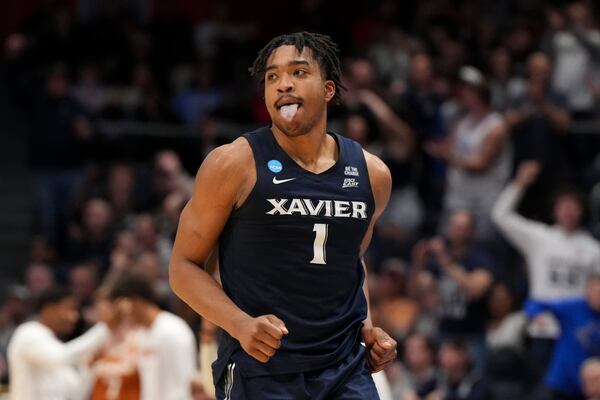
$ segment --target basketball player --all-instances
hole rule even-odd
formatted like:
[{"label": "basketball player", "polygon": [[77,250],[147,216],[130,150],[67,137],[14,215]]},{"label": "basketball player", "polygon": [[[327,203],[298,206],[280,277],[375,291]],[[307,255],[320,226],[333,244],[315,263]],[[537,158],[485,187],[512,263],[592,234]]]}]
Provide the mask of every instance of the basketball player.
[{"label": "basketball player", "polygon": [[[374,222],[384,209],[390,195],[391,179],[388,168],[376,157],[362,150],[357,143],[326,131],[328,103],[339,99],[340,69],[336,46],[327,36],[304,32],[276,37],[259,52],[250,72],[264,83],[265,102],[272,121],[272,125],[244,135],[230,144],[217,148],[207,156],[197,174],[193,196],[182,213],[170,265],[170,283],[175,293],[205,318],[221,327],[225,332],[213,370],[218,399],[379,399],[370,373],[381,370],[396,357],[396,342],[379,328],[372,326],[368,312],[363,255],[371,239]],[[222,288],[203,268],[217,242]]]}]

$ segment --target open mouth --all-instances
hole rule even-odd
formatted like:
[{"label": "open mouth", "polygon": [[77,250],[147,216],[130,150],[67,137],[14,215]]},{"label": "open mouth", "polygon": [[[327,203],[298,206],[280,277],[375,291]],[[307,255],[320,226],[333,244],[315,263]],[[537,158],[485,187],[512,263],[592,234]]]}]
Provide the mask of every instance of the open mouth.
[{"label": "open mouth", "polygon": [[279,110],[280,115],[285,119],[289,121],[293,119],[297,112],[300,107],[301,107],[302,103],[299,99],[289,96],[287,96],[282,98],[277,101],[276,106]]}]

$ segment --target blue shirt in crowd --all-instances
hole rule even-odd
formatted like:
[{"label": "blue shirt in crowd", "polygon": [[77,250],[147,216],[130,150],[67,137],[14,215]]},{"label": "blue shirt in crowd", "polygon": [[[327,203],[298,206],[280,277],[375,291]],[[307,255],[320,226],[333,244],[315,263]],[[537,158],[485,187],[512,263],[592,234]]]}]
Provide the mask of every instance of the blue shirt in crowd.
[{"label": "blue shirt in crowd", "polygon": [[528,314],[534,316],[544,311],[549,311],[553,313],[560,323],[561,333],[556,344],[550,367],[545,380],[547,385],[553,390],[572,396],[582,396],[581,387],[579,377],[579,371],[583,361],[590,357],[600,356],[600,312],[592,310],[583,298],[549,303],[529,300],[525,307]]}]

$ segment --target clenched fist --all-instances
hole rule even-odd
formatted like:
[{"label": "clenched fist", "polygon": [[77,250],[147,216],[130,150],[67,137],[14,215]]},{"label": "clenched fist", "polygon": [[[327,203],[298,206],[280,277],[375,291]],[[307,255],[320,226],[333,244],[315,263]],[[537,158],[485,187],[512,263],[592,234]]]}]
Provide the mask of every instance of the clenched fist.
[{"label": "clenched fist", "polygon": [[283,321],[273,315],[265,315],[253,318],[251,317],[240,322],[236,328],[233,336],[238,340],[245,352],[260,362],[266,363],[270,358],[274,356],[281,344],[281,340],[284,335],[289,333]]}]

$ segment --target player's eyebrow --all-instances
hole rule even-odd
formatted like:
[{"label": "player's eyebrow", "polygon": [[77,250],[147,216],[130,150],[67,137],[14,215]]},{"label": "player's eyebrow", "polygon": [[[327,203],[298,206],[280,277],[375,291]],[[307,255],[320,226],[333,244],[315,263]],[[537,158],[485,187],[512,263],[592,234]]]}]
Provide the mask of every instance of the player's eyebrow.
[{"label": "player's eyebrow", "polygon": [[[300,59],[296,60],[293,60],[287,63],[289,64],[286,65],[291,66],[304,65],[309,66],[310,64],[308,61]],[[274,69],[276,69],[280,66],[276,64],[270,64],[265,68],[265,72]]]}]

